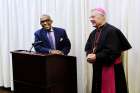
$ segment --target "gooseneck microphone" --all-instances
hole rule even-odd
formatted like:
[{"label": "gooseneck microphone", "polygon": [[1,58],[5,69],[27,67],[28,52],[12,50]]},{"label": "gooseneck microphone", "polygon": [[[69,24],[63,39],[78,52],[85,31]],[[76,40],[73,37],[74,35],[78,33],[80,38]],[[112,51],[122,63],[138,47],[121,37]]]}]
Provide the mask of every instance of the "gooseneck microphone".
[{"label": "gooseneck microphone", "polygon": [[37,41],[31,44],[34,46],[38,45],[44,42],[42,41]]},{"label": "gooseneck microphone", "polygon": [[35,45],[36,46],[39,45],[43,43],[43,41],[37,41],[33,43],[32,42],[32,46],[29,51],[30,53],[32,49]]}]

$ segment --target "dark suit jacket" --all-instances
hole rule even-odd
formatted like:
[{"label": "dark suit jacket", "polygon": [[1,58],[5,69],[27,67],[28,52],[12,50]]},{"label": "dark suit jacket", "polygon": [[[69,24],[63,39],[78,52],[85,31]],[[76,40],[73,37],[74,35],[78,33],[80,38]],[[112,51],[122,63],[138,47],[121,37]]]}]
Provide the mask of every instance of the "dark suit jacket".
[{"label": "dark suit jacket", "polygon": [[[69,38],[68,38],[66,33],[64,29],[55,27],[53,27],[55,39],[56,50],[60,50],[61,51],[66,55],[70,52],[71,46],[71,44]],[[34,33],[35,37],[35,42],[39,41],[43,41],[43,43],[36,45],[34,47],[37,52],[44,53],[49,53],[50,49],[51,51],[51,47],[48,37],[46,35],[47,32],[46,29],[42,29],[44,28],[40,29]]]}]

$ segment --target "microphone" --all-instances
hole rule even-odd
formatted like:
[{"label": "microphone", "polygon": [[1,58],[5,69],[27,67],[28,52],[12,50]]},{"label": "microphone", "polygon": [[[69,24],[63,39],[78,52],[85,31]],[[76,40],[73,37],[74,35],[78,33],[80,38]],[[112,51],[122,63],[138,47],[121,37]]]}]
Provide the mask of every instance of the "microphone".
[{"label": "microphone", "polygon": [[32,46],[29,51],[30,53],[32,49],[35,45],[36,46],[39,45],[43,43],[43,41],[37,41],[33,43],[32,42]]}]

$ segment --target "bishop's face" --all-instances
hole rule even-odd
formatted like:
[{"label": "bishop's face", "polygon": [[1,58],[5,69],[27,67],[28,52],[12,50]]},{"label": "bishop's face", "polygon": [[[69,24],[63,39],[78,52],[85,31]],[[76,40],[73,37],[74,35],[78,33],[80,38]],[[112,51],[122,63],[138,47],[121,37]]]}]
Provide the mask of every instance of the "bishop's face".
[{"label": "bishop's face", "polygon": [[94,28],[95,26],[96,28],[103,24],[103,23],[105,20],[105,19],[104,15],[101,14],[95,11],[92,11],[91,13],[90,20]]},{"label": "bishop's face", "polygon": [[52,21],[50,17],[51,16],[42,16],[40,19],[40,23],[43,28],[50,30],[52,26]]}]

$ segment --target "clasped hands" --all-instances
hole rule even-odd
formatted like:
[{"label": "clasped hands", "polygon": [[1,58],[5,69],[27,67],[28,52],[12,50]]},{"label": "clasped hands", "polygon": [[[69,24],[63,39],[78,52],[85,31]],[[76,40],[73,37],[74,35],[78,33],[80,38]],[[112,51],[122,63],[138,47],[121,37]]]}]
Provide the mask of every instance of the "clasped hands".
[{"label": "clasped hands", "polygon": [[88,54],[87,57],[87,61],[90,63],[94,63],[96,60],[96,54],[90,53],[92,54]]},{"label": "clasped hands", "polygon": [[54,55],[55,54],[60,55],[64,55],[64,53],[62,51],[58,50],[50,50],[49,53]]}]

